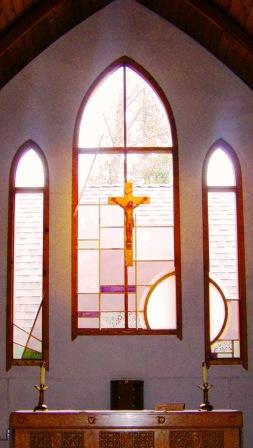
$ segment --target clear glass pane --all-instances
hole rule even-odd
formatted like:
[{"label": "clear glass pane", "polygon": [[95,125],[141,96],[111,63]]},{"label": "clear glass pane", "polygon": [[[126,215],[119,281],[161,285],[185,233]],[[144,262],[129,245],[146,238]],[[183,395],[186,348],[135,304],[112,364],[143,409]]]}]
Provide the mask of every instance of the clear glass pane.
[{"label": "clear glass pane", "polygon": [[78,243],[78,249],[99,249],[99,240],[79,240]]},{"label": "clear glass pane", "polygon": [[213,354],[213,357],[220,357],[218,358],[225,357],[231,357],[232,355],[232,341],[223,340],[215,342],[211,347],[211,350]]},{"label": "clear glass pane", "polygon": [[172,154],[168,154],[156,153],[135,154],[131,153],[127,155],[127,168],[128,178],[133,182],[135,187],[139,188],[143,185],[153,185],[160,186],[164,189],[170,186],[170,191],[173,184],[173,169]]},{"label": "clear glass pane", "polygon": [[125,313],[123,312],[102,312],[101,315],[101,328],[124,328],[125,326]]},{"label": "clear glass pane", "polygon": [[236,212],[236,201],[235,194],[231,192],[208,193],[208,215],[209,237],[210,276],[215,279],[217,278],[227,299],[238,299],[238,271],[237,267],[238,263],[237,254],[237,235]]},{"label": "clear glass pane", "polygon": [[81,154],[79,157],[78,179],[79,177],[79,197],[78,204],[87,203],[101,203],[108,204],[108,196],[113,195],[123,195],[124,171],[123,154],[99,154],[96,156],[89,154]]},{"label": "clear glass pane", "polygon": [[143,78],[133,70],[127,67],[126,70],[126,112],[127,134],[127,146],[146,147],[172,146],[172,142],[170,125],[166,111],[160,99],[157,94]]},{"label": "clear glass pane", "polygon": [[176,298],[175,279],[175,275],[170,276],[164,277],[156,285],[152,290],[147,300],[146,316],[150,329],[176,329]]},{"label": "clear glass pane", "polygon": [[213,152],[208,164],[207,177],[207,186],[235,186],[236,184],[234,169],[231,160],[227,155],[223,149],[219,148]]},{"label": "clear glass pane", "polygon": [[[14,242],[14,275],[13,298],[13,321],[14,325],[30,334],[35,322],[42,300],[42,287],[43,277],[42,273],[43,261],[43,194],[37,193],[20,193],[15,195]],[[37,337],[42,338],[41,326],[37,326]],[[14,342],[21,343],[21,339]],[[15,337],[18,335],[15,329]]]},{"label": "clear glass pane", "polygon": [[30,149],[24,153],[20,159],[17,168],[15,180],[15,187],[44,187],[44,170],[42,162],[38,154],[32,149]]},{"label": "clear glass pane", "polygon": [[84,148],[123,146],[124,141],[123,132],[124,128],[123,107],[123,68],[121,67],[106,77],[96,88],[86,104],[81,120],[79,134],[78,146]]},{"label": "clear glass pane", "polygon": [[240,341],[234,341],[233,344],[233,352],[234,350],[233,357],[236,358],[240,358]]}]

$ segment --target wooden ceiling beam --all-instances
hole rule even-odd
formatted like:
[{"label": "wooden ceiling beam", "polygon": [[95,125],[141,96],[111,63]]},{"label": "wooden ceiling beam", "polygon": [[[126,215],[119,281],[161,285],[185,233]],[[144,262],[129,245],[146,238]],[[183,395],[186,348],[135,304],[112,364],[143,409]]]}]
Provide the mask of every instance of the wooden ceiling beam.
[{"label": "wooden ceiling beam", "polygon": [[[4,22],[0,20],[0,28],[4,29],[0,42],[0,88],[6,84],[12,77],[43,50],[66,32],[91,15],[111,2],[112,0],[14,0],[8,2],[2,0],[3,5],[11,4],[20,9],[22,1],[25,9],[30,1],[31,7],[10,26],[5,26]],[[224,63],[246,83],[253,89],[253,43],[252,36],[238,24],[229,19],[222,9],[231,7],[231,2],[226,6],[223,0],[213,0],[213,3],[206,0],[136,0],[141,4],[148,8],[184,31],[201,44]],[[243,12],[248,16],[247,21],[250,28],[253,6],[249,11]]]},{"label": "wooden ceiling beam", "polygon": [[[175,5],[179,0],[171,0],[167,3],[159,0],[136,0],[162,17],[169,21],[188,34],[202,45],[224,63],[253,90],[253,38],[243,30],[240,26],[233,22],[223,13],[207,0],[180,0],[180,14],[175,13]],[[241,67],[241,59],[245,61],[245,66]]]}]

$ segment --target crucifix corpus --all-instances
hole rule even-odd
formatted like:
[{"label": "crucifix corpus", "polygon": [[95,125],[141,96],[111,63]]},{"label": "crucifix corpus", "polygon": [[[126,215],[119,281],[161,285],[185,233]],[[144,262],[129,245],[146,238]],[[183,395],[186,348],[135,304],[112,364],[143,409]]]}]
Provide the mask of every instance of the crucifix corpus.
[{"label": "crucifix corpus", "polygon": [[132,244],[133,234],[134,221],[133,214],[133,210],[141,204],[146,204],[150,203],[150,198],[146,196],[141,197],[133,196],[133,189],[132,182],[125,182],[124,187],[124,196],[118,197],[108,197],[108,204],[113,205],[118,205],[124,209],[124,244],[125,266],[133,266],[133,248]]}]

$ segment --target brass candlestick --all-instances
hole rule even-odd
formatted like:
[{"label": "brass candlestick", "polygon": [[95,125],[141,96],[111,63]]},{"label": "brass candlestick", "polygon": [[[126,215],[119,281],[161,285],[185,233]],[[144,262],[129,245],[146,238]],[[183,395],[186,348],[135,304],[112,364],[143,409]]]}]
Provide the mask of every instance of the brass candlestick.
[{"label": "brass candlestick", "polygon": [[213,406],[209,403],[208,395],[210,388],[211,390],[212,385],[211,385],[207,382],[206,382],[202,384],[204,385],[198,385],[198,386],[202,391],[203,389],[203,403],[201,404],[200,405],[199,409],[202,410],[208,411],[212,411],[213,410]]},{"label": "brass candlestick", "polygon": [[44,393],[48,388],[48,386],[44,384],[40,384],[40,385],[33,386],[39,391],[39,400],[38,404],[34,409],[34,411],[46,411],[48,408],[46,404],[44,402]]}]

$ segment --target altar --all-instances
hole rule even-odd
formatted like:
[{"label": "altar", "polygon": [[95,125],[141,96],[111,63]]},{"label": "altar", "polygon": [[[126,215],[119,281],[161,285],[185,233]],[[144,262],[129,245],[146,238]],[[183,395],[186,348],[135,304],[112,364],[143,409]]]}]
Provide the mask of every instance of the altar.
[{"label": "altar", "polygon": [[44,412],[22,411],[12,412],[10,416],[10,427],[12,434],[13,448],[156,448],[241,448],[241,434],[243,423],[243,417],[242,412],[233,410],[216,410],[211,412],[194,410],[172,411],[158,411],[146,410],[142,411],[72,410],[53,410]]}]

